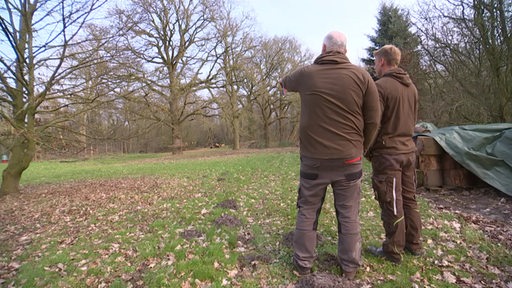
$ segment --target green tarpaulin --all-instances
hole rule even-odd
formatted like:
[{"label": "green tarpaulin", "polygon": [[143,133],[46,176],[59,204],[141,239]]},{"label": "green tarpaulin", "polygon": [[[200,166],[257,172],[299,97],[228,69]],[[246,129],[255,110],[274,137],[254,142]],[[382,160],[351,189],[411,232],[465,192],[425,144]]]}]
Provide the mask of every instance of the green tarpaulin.
[{"label": "green tarpaulin", "polygon": [[461,165],[485,182],[508,195],[512,196],[512,123],[497,123],[499,124],[477,125],[455,126],[433,129],[430,133],[421,135],[433,137],[444,150]]}]

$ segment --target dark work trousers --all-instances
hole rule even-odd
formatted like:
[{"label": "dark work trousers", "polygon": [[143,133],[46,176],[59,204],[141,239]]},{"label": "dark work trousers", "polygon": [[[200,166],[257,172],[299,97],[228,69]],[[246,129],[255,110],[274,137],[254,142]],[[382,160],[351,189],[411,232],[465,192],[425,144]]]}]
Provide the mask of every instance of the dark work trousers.
[{"label": "dark work trousers", "polygon": [[317,231],[318,221],[328,185],[333,188],[334,201],[338,225],[338,257],[341,268],[346,272],[356,271],[361,264],[361,243],[359,214],[361,191],[362,165],[361,158],[351,160],[335,159],[317,159],[307,158],[302,156],[300,168],[300,183],[298,193],[296,226],[293,243],[294,251],[294,258],[298,264],[304,267],[311,267],[316,257]]},{"label": "dark work trousers", "polygon": [[415,165],[416,157],[415,153],[409,153],[405,154],[385,155],[373,155],[372,160],[372,166],[373,170],[372,183],[376,199],[377,199],[381,208],[381,219],[382,219],[386,237],[382,245],[383,250],[385,255],[392,260],[400,261],[404,248],[414,251],[419,251],[421,248],[421,219],[416,197],[416,174]]}]

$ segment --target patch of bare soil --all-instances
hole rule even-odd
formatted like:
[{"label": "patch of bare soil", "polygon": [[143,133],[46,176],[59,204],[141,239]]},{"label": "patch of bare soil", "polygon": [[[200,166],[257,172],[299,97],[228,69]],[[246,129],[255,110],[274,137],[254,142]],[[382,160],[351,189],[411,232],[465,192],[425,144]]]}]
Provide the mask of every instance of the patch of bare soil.
[{"label": "patch of bare soil", "polygon": [[419,188],[417,191],[420,197],[427,199],[431,206],[441,211],[448,211],[460,216],[468,223],[478,226],[481,231],[490,239],[512,249],[512,197],[505,194],[490,187],[483,188],[465,188],[443,189],[433,189]]},{"label": "patch of bare soil", "polygon": [[226,200],[225,200],[216,205],[216,208],[223,208],[233,210],[238,210],[238,205],[236,201],[237,200],[232,199],[228,199]]},{"label": "patch of bare soil", "polygon": [[199,231],[198,231],[194,229],[187,229],[180,233],[181,237],[187,240],[195,239],[200,238],[204,236],[204,234]]},{"label": "patch of bare soil", "polygon": [[353,281],[349,281],[338,276],[332,274],[326,273],[314,273],[309,275],[301,277],[297,284],[296,283],[295,288],[326,288],[345,287],[349,288],[356,287],[360,287],[360,283]]},{"label": "patch of bare soil", "polygon": [[233,216],[225,214],[224,214],[216,219],[215,219],[214,223],[218,226],[237,227],[242,225],[241,221],[237,218]]},{"label": "patch of bare soil", "polygon": [[[328,271],[332,269],[334,267],[339,267],[339,264],[337,256],[329,253],[323,253],[318,255],[318,261],[317,259],[318,265],[318,271]],[[339,270],[340,272],[341,274],[341,270]]]},{"label": "patch of bare soil", "polygon": [[237,239],[238,242],[244,246],[247,246],[252,243],[252,242],[254,238],[253,234],[249,231],[244,231],[240,233],[239,232]]}]

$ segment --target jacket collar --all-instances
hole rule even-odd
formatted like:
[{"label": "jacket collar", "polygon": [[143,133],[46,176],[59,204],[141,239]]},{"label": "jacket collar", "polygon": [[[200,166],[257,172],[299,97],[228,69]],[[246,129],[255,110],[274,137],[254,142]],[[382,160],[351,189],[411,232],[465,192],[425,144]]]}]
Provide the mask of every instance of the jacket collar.
[{"label": "jacket collar", "polygon": [[336,51],[329,51],[319,55],[314,61],[314,64],[349,64],[350,62],[347,56],[344,54],[340,52]]}]

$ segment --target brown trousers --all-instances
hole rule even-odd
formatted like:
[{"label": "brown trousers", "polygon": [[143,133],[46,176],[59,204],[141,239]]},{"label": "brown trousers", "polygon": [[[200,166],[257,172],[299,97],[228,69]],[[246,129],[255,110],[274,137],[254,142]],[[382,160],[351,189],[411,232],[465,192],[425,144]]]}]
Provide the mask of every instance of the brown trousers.
[{"label": "brown trousers", "polygon": [[385,256],[393,260],[401,260],[401,255],[405,249],[416,251],[421,250],[421,218],[416,198],[416,174],[415,165],[416,157],[415,153],[406,153],[408,154],[384,155],[373,155],[372,160],[373,173],[372,180],[372,184],[375,194],[381,208],[381,220],[382,218],[386,238],[382,245]]},{"label": "brown trousers", "polygon": [[311,267],[316,257],[317,231],[318,221],[328,185],[333,188],[334,201],[338,225],[338,257],[341,268],[346,272],[356,271],[361,264],[361,243],[359,213],[361,190],[362,166],[361,159],[345,161],[341,159],[316,159],[301,157],[300,176],[300,181],[297,204],[298,211],[296,221],[296,226],[293,243],[294,251],[294,258],[298,264],[304,267]]}]

